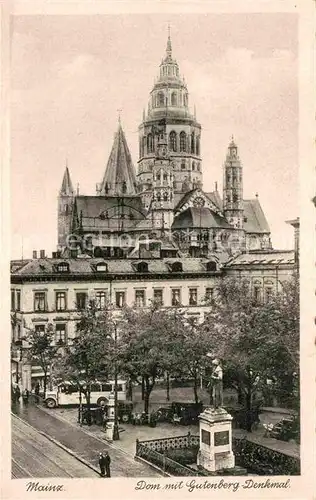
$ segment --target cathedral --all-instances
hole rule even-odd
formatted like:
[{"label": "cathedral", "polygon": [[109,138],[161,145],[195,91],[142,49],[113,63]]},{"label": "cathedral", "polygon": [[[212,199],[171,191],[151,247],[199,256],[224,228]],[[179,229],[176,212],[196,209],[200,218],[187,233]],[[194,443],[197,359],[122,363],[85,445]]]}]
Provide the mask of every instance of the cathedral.
[{"label": "cathedral", "polygon": [[103,178],[97,185],[95,195],[86,196],[75,193],[68,168],[66,168],[58,198],[58,254],[63,257],[137,258],[205,257],[222,264],[234,256],[250,250],[271,250],[270,230],[258,198],[243,199],[243,169],[237,145],[232,137],[223,156],[223,193],[219,193],[216,182],[214,192],[203,191],[202,140],[202,129],[194,113],[190,111],[187,85],[180,73],[178,64],[172,53],[171,37],[169,33],[165,55],[160,63],[159,74],[150,93],[147,109],[139,126],[139,157],[136,171],[120,120]]}]

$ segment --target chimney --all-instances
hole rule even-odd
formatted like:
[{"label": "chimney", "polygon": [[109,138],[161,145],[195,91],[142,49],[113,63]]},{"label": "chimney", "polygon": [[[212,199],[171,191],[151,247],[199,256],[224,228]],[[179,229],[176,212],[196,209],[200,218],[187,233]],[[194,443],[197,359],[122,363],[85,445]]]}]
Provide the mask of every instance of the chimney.
[{"label": "chimney", "polygon": [[43,259],[45,258],[45,250],[40,250],[40,258]]},{"label": "chimney", "polygon": [[35,250],[33,250],[33,259],[37,259],[37,251]]}]

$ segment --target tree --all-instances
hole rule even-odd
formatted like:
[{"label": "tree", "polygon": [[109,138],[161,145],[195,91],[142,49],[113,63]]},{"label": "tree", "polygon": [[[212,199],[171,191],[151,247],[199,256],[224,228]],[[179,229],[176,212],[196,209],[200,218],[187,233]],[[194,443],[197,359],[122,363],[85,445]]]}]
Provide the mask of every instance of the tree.
[{"label": "tree", "polygon": [[231,385],[236,389],[247,411],[248,418],[247,427],[251,431],[251,412],[261,390],[267,379],[277,378],[289,371],[298,371],[299,322],[297,284],[294,279],[291,283],[285,284],[282,292],[274,296],[267,302],[260,304],[254,301],[248,281],[227,277],[219,282],[216,291],[216,297],[210,313],[206,316],[205,328],[216,341],[216,345],[213,350],[214,356],[222,359]]},{"label": "tree", "polygon": [[170,354],[172,351],[172,346],[170,342],[172,338],[172,334],[176,326],[176,322],[166,311],[162,311],[156,304],[152,304],[149,309],[136,309],[126,308],[123,313],[120,336],[121,362],[121,366],[129,376],[142,378],[144,383],[144,411],[148,415],[150,396],[155,385],[157,378],[163,376],[164,372],[170,368]]},{"label": "tree", "polygon": [[193,379],[193,390],[195,403],[198,403],[198,388],[200,375],[205,370],[206,356],[207,352],[214,348],[213,340],[206,331],[203,325],[201,325],[193,318],[187,318],[184,313],[177,315],[177,327],[174,333],[174,337],[172,341],[172,348],[169,355],[170,361],[170,371],[176,377],[180,376],[188,377]]},{"label": "tree", "polygon": [[98,379],[108,379],[113,367],[114,347],[112,339],[113,327],[112,312],[107,304],[104,309],[99,310],[94,300],[90,300],[88,308],[81,312],[80,318],[77,324],[77,336],[73,339],[71,344],[65,347],[65,352],[56,371],[59,377],[63,380],[69,380],[78,386],[81,393],[85,396],[89,418],[90,413],[91,395],[91,384]]},{"label": "tree", "polygon": [[46,392],[48,377],[48,371],[51,371],[52,363],[55,358],[59,348],[60,347],[55,345],[54,328],[52,324],[48,323],[45,327],[44,331],[33,329],[29,330],[27,340],[29,347],[27,352],[31,362],[34,361],[38,363],[41,367],[43,371],[44,375],[43,381],[44,391],[44,395]]}]

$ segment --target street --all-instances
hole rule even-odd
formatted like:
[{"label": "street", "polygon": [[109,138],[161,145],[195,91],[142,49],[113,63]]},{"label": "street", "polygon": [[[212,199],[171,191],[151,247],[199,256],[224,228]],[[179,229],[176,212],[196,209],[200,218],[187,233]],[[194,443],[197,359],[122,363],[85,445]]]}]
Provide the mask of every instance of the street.
[{"label": "street", "polygon": [[36,477],[41,478],[47,477],[86,478],[98,477],[95,472],[72,456],[15,416],[12,414],[12,478]]},{"label": "street", "polygon": [[[12,406],[12,411],[39,431],[44,432],[72,451],[78,456],[98,468],[98,457],[100,451],[108,451],[111,458],[111,475],[114,477],[159,477],[162,475],[146,464],[135,461],[130,455],[116,447],[110,445],[106,441],[88,434],[79,427],[70,424],[57,418],[52,414],[51,415],[44,411],[39,407],[31,403],[26,405],[22,403]],[[36,462],[37,451],[34,458],[34,449],[30,456],[27,460],[23,450],[19,449],[12,434],[13,441],[15,446],[13,457],[18,463],[20,467],[24,465],[25,470],[38,477],[38,469],[34,466],[31,471],[28,467],[28,459],[31,463]],[[63,462],[56,461],[56,466],[59,467],[58,471],[53,467],[54,473],[50,474],[46,471],[46,475],[41,477],[50,477],[54,475],[60,476],[63,469]],[[20,460],[20,455],[24,456],[24,461]],[[75,477],[88,477],[86,476],[72,476]],[[13,421],[18,420],[12,416]],[[45,437],[44,440],[49,442]]]}]

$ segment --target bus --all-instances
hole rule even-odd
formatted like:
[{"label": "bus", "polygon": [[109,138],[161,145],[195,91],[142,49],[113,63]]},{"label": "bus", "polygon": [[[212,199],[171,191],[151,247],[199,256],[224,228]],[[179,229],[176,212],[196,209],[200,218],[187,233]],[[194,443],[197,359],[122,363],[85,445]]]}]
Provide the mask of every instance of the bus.
[{"label": "bus", "polygon": [[[59,406],[74,405],[80,405],[80,396],[79,385],[67,381],[63,381],[62,383],[58,384],[56,388],[52,390],[46,391],[44,402],[48,408],[52,409]],[[91,383],[90,403],[93,405],[103,406],[107,404],[111,393],[114,394],[114,381],[102,382],[95,382]],[[118,380],[117,383],[117,393],[119,401],[126,401],[126,381]],[[84,394],[81,392],[82,404],[86,403]],[[81,386],[85,386],[83,382]]]}]

